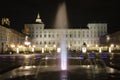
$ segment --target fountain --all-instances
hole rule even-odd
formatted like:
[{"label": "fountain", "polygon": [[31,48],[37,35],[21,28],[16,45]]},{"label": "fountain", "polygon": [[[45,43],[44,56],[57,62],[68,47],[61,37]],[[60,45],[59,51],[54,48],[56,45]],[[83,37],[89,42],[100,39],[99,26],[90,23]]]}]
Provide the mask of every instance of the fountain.
[{"label": "fountain", "polygon": [[65,35],[66,31],[64,30],[67,28],[68,24],[67,20],[66,7],[65,3],[62,3],[59,7],[56,17],[56,18],[55,22],[56,20],[55,24],[55,28],[62,29],[63,29],[61,33],[59,33],[60,39],[59,37],[59,41],[61,52],[60,51],[61,57],[61,62],[60,60],[61,64],[61,70],[67,70],[67,48],[66,41],[65,37],[66,39]]},{"label": "fountain", "polygon": [[[105,68],[107,66],[103,65],[101,66],[104,66],[103,69],[98,68],[102,65],[97,65],[101,63],[103,64],[105,63],[101,61],[99,61],[100,63],[98,63],[98,60],[95,60],[94,55],[90,55],[90,57],[86,57],[88,58],[83,61],[84,64],[81,63],[81,60],[80,60],[80,64],[76,66],[71,66],[73,65],[67,65],[68,63],[67,51],[66,36],[66,30],[68,26],[67,17],[66,11],[66,7],[65,3],[62,3],[59,7],[56,17],[55,24],[55,28],[60,29],[62,32],[59,33],[59,37],[58,42],[59,42],[59,46],[57,50],[58,53],[59,51],[60,56],[61,57],[57,59],[60,59],[60,69],[56,66],[51,66],[53,67],[49,66],[47,67],[41,66],[38,67],[35,75],[35,78],[39,80],[40,79],[42,79],[49,80],[45,78],[48,76],[50,76],[52,80],[54,79],[57,80],[69,80],[67,79],[71,78],[71,80],[75,80],[72,78],[75,78],[77,80],[82,79],[80,78],[85,77],[85,79],[95,79],[95,76],[99,74],[100,71],[98,70],[102,70],[106,71]],[[82,59],[84,59],[82,54],[81,56],[80,54],[80,59]],[[88,50],[84,49],[83,53],[87,53],[85,52]],[[51,75],[52,72],[55,75]],[[42,62],[40,62],[40,66],[41,65]],[[48,62],[43,61],[46,63]],[[42,71],[39,70],[42,69]],[[69,66],[69,70],[68,67],[68,66]],[[47,59],[49,59],[48,57]],[[94,60],[91,60],[92,59]],[[59,64],[58,65],[59,67]],[[96,71],[98,72],[95,72]]]}]

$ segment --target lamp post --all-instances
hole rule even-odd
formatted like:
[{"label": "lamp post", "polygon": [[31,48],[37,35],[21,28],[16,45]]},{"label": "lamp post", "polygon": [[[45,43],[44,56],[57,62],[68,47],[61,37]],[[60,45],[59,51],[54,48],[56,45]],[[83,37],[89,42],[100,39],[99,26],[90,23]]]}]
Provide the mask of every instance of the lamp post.
[{"label": "lamp post", "polygon": [[54,49],[56,49],[56,45],[55,44],[53,45]]},{"label": "lamp post", "polygon": [[69,43],[68,48],[69,51],[71,47]]},{"label": "lamp post", "polygon": [[109,53],[111,53],[113,49],[114,45],[115,44],[111,44],[109,48]]},{"label": "lamp post", "polygon": [[57,48],[57,53],[60,53],[61,52],[61,48]]},{"label": "lamp post", "polygon": [[112,51],[110,46],[109,49],[109,53],[113,52]]},{"label": "lamp post", "polygon": [[82,52],[85,53],[87,52],[87,48],[86,47],[82,47]]},{"label": "lamp post", "polygon": [[45,45],[45,47],[46,53],[48,49],[48,45]]},{"label": "lamp post", "polygon": [[16,48],[16,53],[19,54],[19,47]]},{"label": "lamp post", "polygon": [[55,44],[53,45],[54,49],[52,49],[56,51],[56,45]]},{"label": "lamp post", "polygon": [[16,45],[12,44],[10,46],[13,52],[14,51],[16,50],[14,50],[15,46]]},{"label": "lamp post", "polygon": [[103,52],[102,51],[101,47],[99,47],[99,53]]},{"label": "lamp post", "polygon": [[35,50],[35,45],[33,45],[32,48],[32,52],[36,51]]},{"label": "lamp post", "polygon": [[87,52],[87,46],[85,42],[83,43],[82,52],[85,53]]},{"label": "lamp post", "polygon": [[44,48],[42,48],[42,53],[44,53]]},{"label": "lamp post", "polygon": [[109,35],[106,36],[106,41],[107,45],[106,43],[108,52],[111,52],[111,48],[108,46],[110,42],[110,38],[111,39]]}]

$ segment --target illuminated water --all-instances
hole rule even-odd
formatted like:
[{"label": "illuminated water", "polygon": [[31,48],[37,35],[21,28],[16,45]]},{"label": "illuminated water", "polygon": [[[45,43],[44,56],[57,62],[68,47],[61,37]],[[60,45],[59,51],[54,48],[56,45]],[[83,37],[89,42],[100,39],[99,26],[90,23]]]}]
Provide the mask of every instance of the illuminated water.
[{"label": "illuminated water", "polygon": [[61,46],[59,46],[61,50],[60,55],[61,53],[61,57],[60,60],[61,58],[60,64],[61,62],[61,70],[67,70],[67,52],[66,39],[65,40],[66,36],[65,38],[66,34],[64,33],[66,33],[65,29],[66,29],[68,25],[67,18],[66,7],[65,3],[63,3],[59,6],[58,11],[56,17],[55,23],[55,27],[59,29],[62,29],[62,32],[59,33],[60,38],[59,39],[59,45]]},{"label": "illuminated water", "polygon": [[[3,80],[118,80],[120,79],[119,75],[120,73],[115,70],[112,68],[108,68],[108,71],[106,66],[103,66],[104,64],[105,63],[101,61],[103,60],[108,63],[111,63],[111,60],[108,59],[110,59],[114,60],[114,58],[116,62],[113,62],[113,64],[115,64],[119,66],[119,62],[118,61],[120,61],[120,54],[118,55],[116,54],[112,56],[108,57],[106,57],[110,55],[108,54],[95,54],[95,56],[92,55],[94,54],[89,54],[89,56],[88,56],[84,54],[81,56],[80,52],[78,55],[78,56],[73,55],[74,57],[71,56],[69,57],[68,58],[69,69],[66,71],[59,70],[57,66],[51,65],[51,62],[55,61],[57,63],[56,59],[52,58],[52,56],[47,58],[47,66],[43,66],[46,65],[46,64],[40,65],[39,66],[38,62],[42,62],[41,60],[42,56],[38,55],[25,55],[11,56],[13,55],[8,56],[2,55],[4,56],[0,56],[0,61],[4,63],[6,65],[10,65],[12,67],[11,65],[13,65],[14,66],[19,64],[22,65],[22,66],[7,72],[3,74],[1,74],[0,79]],[[38,75],[39,76],[35,77],[37,68],[38,69],[39,69]],[[94,59],[96,61],[94,65],[93,63]],[[74,65],[70,65],[70,63],[74,63]],[[80,62],[80,59],[82,63],[81,64],[77,62]],[[4,64],[0,64],[0,66],[4,65]],[[3,66],[3,67],[4,68],[6,66]],[[12,62],[14,64],[11,64]],[[107,70],[107,72],[104,71]],[[45,57],[44,59],[46,59]],[[106,60],[108,61],[105,61]],[[6,79],[3,79],[4,78]]]}]

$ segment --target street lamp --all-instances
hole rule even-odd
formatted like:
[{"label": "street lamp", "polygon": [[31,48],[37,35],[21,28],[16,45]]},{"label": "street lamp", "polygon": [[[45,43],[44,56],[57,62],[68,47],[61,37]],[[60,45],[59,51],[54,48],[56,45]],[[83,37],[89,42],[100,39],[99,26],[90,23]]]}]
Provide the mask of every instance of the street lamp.
[{"label": "street lamp", "polygon": [[115,44],[111,44],[109,48],[109,53],[111,53],[113,49],[114,45]]},{"label": "street lamp", "polygon": [[12,49],[13,48],[16,46],[13,44],[10,45]]},{"label": "street lamp", "polygon": [[113,52],[112,51],[110,46],[109,49],[109,53]]},{"label": "street lamp", "polygon": [[45,52],[49,52],[48,45],[46,44],[44,48]]},{"label": "street lamp", "polygon": [[23,43],[27,46],[29,46],[31,43],[27,41],[26,41]]},{"label": "street lamp", "polygon": [[19,48],[17,46],[16,51],[16,53],[19,54]]},{"label": "street lamp", "polygon": [[57,53],[60,53],[61,52],[61,48],[57,48]]},{"label": "street lamp", "polygon": [[103,52],[102,51],[101,47],[99,47],[99,53]]},{"label": "street lamp", "polygon": [[86,47],[82,47],[82,52],[85,53],[87,52],[87,48]]},{"label": "street lamp", "polygon": [[56,45],[54,43],[53,47],[56,48]]},{"label": "street lamp", "polygon": [[107,35],[106,38],[107,42],[110,41],[110,36]]},{"label": "street lamp", "polygon": [[56,50],[56,45],[55,44],[53,45],[55,52]]},{"label": "street lamp", "polygon": [[71,47],[69,43],[68,48],[70,51],[70,47]]},{"label": "street lamp", "polygon": [[35,49],[35,45],[33,45],[32,48],[32,52],[36,51],[35,50],[34,47]]},{"label": "street lamp", "polygon": [[82,52],[85,53],[87,52],[87,47],[86,49],[87,46],[85,42],[83,43]]},{"label": "street lamp", "polygon": [[110,47],[114,47],[114,44],[111,44]]},{"label": "street lamp", "polygon": [[44,53],[44,48],[42,48],[42,53]]}]

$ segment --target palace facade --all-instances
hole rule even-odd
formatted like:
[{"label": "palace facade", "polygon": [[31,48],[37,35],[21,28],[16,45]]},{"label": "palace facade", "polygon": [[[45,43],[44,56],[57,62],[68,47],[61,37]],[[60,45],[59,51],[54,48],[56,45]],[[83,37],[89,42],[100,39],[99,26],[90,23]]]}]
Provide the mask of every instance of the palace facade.
[{"label": "palace facade", "polygon": [[59,47],[59,43],[60,35],[61,33],[65,32],[66,37],[65,41],[66,40],[68,48],[78,50],[79,48],[80,50],[84,43],[85,44],[87,45],[85,46],[93,46],[100,45],[100,37],[107,34],[107,23],[88,23],[87,26],[89,28],[71,29],[45,29],[45,25],[44,24],[40,18],[39,13],[36,20],[36,23],[30,24],[25,24],[25,30],[26,34],[28,34],[31,39],[32,44],[36,46],[37,49],[42,49],[43,47],[47,48],[48,47],[52,49],[53,48]]}]

